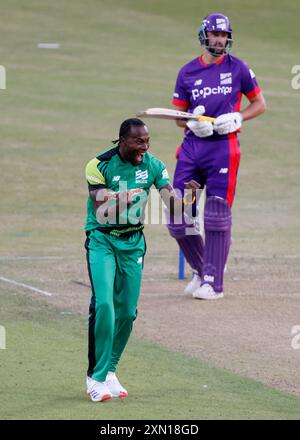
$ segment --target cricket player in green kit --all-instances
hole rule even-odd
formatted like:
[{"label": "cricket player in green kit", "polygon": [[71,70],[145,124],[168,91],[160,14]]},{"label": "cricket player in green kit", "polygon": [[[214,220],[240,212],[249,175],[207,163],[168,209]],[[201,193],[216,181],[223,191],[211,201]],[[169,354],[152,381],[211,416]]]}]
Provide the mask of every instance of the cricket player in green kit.
[{"label": "cricket player in green kit", "polygon": [[[153,184],[159,192],[165,204],[170,205],[170,196],[173,200],[170,212],[182,212],[184,199],[178,199],[171,185],[165,165],[149,152],[149,131],[141,120],[134,118],[123,121],[120,128],[118,140],[113,142],[117,145],[93,159],[86,165],[86,178],[89,188],[89,196],[87,204],[86,239],[87,262],[92,291],[89,313],[89,348],[88,353],[89,363],[87,375],[87,393],[94,402],[103,401],[113,397],[128,397],[128,392],[120,383],[115,373],[118,362],[130,336],[136,315],[142,275],[143,263],[146,247],[143,232],[143,215],[150,188]],[[187,188],[194,190],[199,188],[197,182],[192,181],[187,183]]]}]

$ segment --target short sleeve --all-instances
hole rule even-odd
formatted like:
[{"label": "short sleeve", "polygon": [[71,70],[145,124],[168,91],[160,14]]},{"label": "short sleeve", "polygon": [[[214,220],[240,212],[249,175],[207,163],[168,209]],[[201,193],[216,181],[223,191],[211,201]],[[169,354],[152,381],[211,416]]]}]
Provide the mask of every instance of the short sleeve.
[{"label": "short sleeve", "polygon": [[85,176],[89,186],[89,189],[94,189],[101,188],[106,186],[106,183],[105,178],[101,172],[99,171],[98,166],[101,162],[96,158],[95,158],[88,162],[86,166],[85,172]]},{"label": "short sleeve", "polygon": [[242,65],[242,69],[241,88],[241,92],[245,95],[246,95],[248,99],[251,99],[258,95],[261,91],[261,90],[257,82],[255,74],[252,69],[251,70],[247,64],[243,62]]},{"label": "short sleeve", "polygon": [[155,187],[159,190],[165,186],[170,184],[170,180],[168,172],[165,165],[162,161],[158,160],[157,162],[156,169],[156,176],[154,182]]},{"label": "short sleeve", "polygon": [[183,70],[181,69],[177,77],[175,88],[173,96],[173,105],[181,107],[184,106],[189,106],[190,102],[190,101],[187,89],[186,90],[183,74]]}]

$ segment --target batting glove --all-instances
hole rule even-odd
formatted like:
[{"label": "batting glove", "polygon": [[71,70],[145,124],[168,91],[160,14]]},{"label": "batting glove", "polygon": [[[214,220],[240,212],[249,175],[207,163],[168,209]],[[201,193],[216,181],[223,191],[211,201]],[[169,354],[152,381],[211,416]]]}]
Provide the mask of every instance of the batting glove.
[{"label": "batting glove", "polygon": [[216,118],[214,122],[214,130],[220,135],[224,135],[229,133],[236,132],[242,125],[243,118],[242,117],[241,113],[237,112],[233,112],[235,113],[231,113],[223,114]]},{"label": "batting glove", "polygon": [[201,138],[207,137],[212,135],[213,133],[213,126],[211,122],[207,121],[201,121],[189,120],[186,125],[195,135]]},{"label": "batting glove", "polygon": [[202,105],[200,105],[196,107],[193,111],[193,115],[200,116],[204,114],[205,112],[205,107]]},{"label": "batting glove", "polygon": [[[189,120],[186,125],[189,129],[197,136],[201,138],[211,136],[213,133],[213,127],[211,122],[207,121],[201,121]],[[205,112],[205,107],[201,105],[200,105],[195,108],[192,115],[200,116],[204,114]]]}]

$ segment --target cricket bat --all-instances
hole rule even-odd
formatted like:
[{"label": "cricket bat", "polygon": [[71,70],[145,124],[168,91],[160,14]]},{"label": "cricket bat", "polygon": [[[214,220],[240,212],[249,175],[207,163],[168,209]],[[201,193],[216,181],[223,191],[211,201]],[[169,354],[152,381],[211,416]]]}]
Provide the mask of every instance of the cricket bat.
[{"label": "cricket bat", "polygon": [[174,109],[162,108],[149,108],[145,110],[137,113],[137,116],[144,117],[149,117],[162,119],[181,120],[190,120],[207,121],[214,122],[215,118],[202,115],[203,116],[198,116],[194,115],[191,113],[180,111]]}]

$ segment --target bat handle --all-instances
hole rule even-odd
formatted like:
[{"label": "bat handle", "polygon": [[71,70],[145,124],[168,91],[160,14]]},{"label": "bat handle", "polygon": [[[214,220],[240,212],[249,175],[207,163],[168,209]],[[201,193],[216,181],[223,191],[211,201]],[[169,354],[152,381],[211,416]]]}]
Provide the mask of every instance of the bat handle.
[{"label": "bat handle", "polygon": [[199,116],[198,120],[201,121],[208,121],[213,123],[215,120],[215,118],[206,116]]}]

